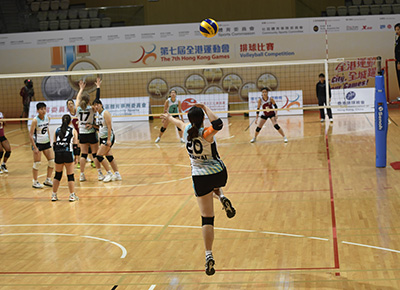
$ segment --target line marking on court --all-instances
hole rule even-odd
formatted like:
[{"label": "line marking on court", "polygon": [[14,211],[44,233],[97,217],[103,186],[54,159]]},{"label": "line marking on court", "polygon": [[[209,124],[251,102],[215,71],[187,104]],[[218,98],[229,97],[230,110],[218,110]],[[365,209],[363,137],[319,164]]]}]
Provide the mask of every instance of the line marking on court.
[{"label": "line marking on court", "polygon": [[114,285],[112,289],[110,290],[115,290],[118,286],[119,285]]},{"label": "line marking on court", "polygon": [[0,236],[27,236],[32,235],[30,236],[40,235],[59,236],[64,236],[81,237],[103,241],[108,242],[117,246],[122,250],[122,254],[120,258],[125,258],[127,254],[127,252],[126,248],[121,245],[117,243],[106,239],[90,236],[83,236],[74,234],[56,233],[11,233],[9,234],[0,234]]},{"label": "line marking on court", "polygon": [[[35,227],[58,226],[101,226],[124,227],[154,227],[167,228],[165,227],[174,228],[200,229],[203,227],[197,226],[175,225],[167,225],[145,224],[111,224],[89,223],[68,223],[64,224],[20,224],[0,225],[0,227]],[[326,241],[330,240],[326,238],[314,237],[310,237],[303,235],[265,231],[251,230],[242,229],[224,228],[214,227],[215,230],[242,232],[257,233],[273,235],[278,235],[290,237],[300,237],[315,240]],[[8,234],[0,234],[0,236],[4,236],[33,235],[57,235],[72,236],[89,238],[107,242],[111,243],[121,248],[123,252],[122,256],[119,258],[125,258],[127,254],[126,249],[121,245],[115,242],[106,239],[90,236],[83,236],[74,234],[52,233],[12,233]],[[388,248],[378,247],[370,245],[342,241],[343,244],[358,246],[376,249],[386,251],[397,253],[400,253],[400,251]],[[159,271],[128,271],[129,273],[134,272],[161,272]],[[337,269],[336,266],[328,269]],[[124,273],[127,271],[123,271],[120,273]]]},{"label": "line marking on court", "polygon": [[400,253],[400,251],[387,248],[380,247],[368,245],[363,244],[355,243],[350,242],[342,241],[343,244],[346,244],[358,246],[370,248],[381,250],[387,251],[391,252]]},{"label": "line marking on court", "polygon": [[154,283],[153,286],[152,284],[148,290],[154,290],[156,286]]},{"label": "line marking on court", "polygon": [[[164,181],[155,182],[151,183],[139,184],[125,185],[121,185],[111,186],[107,184],[108,185],[100,186],[79,186],[79,188],[96,188],[107,189],[118,188],[129,187],[142,186],[163,184],[175,182],[184,180],[192,178],[191,176],[186,176],[186,177]],[[117,166],[143,166],[173,166],[189,168],[191,167],[190,165],[174,164],[120,164]],[[68,188],[68,186],[60,186],[60,188]]]},{"label": "line marking on court", "polygon": [[[325,134],[325,141],[328,167],[330,194],[331,216],[332,228],[333,244],[334,258],[335,268],[340,269],[339,256],[338,244],[337,233],[336,219],[335,208],[334,198],[333,185],[330,154],[329,147],[328,133],[328,129],[326,127]],[[336,276],[340,276],[340,272],[336,272],[335,274]]]}]

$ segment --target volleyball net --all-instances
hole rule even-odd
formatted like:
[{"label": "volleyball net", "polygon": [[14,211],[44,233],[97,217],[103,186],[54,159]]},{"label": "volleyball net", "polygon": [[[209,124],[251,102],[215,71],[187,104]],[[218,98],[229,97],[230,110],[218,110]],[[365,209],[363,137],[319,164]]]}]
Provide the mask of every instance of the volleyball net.
[{"label": "volleyball net", "polygon": [[[75,99],[79,88],[79,81],[83,79],[86,83],[85,91],[95,98],[96,78],[102,78],[101,97],[104,107],[111,112],[115,121],[144,120],[162,113],[165,101],[171,90],[175,90],[185,112],[196,103],[204,103],[223,117],[229,114],[255,114],[258,99],[261,95],[260,89],[267,87],[271,89],[269,95],[274,98],[282,114],[302,114],[304,110],[319,110],[316,87],[320,74],[324,74],[331,89],[331,100],[326,104],[338,113],[347,111],[358,112],[373,111],[375,78],[377,71],[377,57],[360,57],[323,60],[264,62],[166,67],[96,70],[59,71],[52,72],[0,75],[0,90],[1,110],[6,118],[19,118],[22,114],[22,99],[20,92],[26,79],[33,81],[34,97],[36,102],[45,102],[50,117],[58,118],[67,112],[66,100]],[[35,101],[30,106],[29,119],[36,114]]]}]

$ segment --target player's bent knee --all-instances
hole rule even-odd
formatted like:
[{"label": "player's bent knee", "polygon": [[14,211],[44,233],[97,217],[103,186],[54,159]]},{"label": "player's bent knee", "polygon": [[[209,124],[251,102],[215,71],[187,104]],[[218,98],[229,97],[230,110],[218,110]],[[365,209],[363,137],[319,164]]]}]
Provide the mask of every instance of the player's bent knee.
[{"label": "player's bent knee", "polygon": [[160,129],[161,132],[165,132],[166,130],[166,128],[162,127]]},{"label": "player's bent knee", "polygon": [[55,179],[59,181],[62,179],[62,171],[58,172],[56,172],[54,178]]},{"label": "player's bent knee", "polygon": [[277,131],[278,130],[280,129],[280,126],[277,124],[275,124],[274,127]]},{"label": "player's bent knee", "polygon": [[81,156],[81,158],[87,159],[88,154],[86,153],[82,153]]},{"label": "player's bent knee", "polygon": [[97,154],[96,153],[92,153],[93,160],[94,159],[98,158],[97,157]]},{"label": "player's bent knee", "polygon": [[[9,158],[11,154],[11,151],[6,151],[5,156],[4,154],[5,158]],[[0,156],[0,158],[1,158],[1,157]]]},{"label": "player's bent knee", "polygon": [[68,182],[73,181],[75,181],[73,172],[72,174],[67,175]]},{"label": "player's bent knee", "polygon": [[202,226],[209,225],[214,226],[214,218],[216,217],[212,216],[214,217],[203,217],[202,215]]},{"label": "player's bent knee", "polygon": [[97,159],[100,163],[104,160],[104,157],[100,155],[96,155]]},{"label": "player's bent knee", "polygon": [[107,160],[111,163],[114,159],[115,158],[111,155],[107,156],[106,155]]},{"label": "player's bent knee", "polygon": [[35,170],[39,170],[39,168],[41,163],[39,160],[38,162],[34,162],[33,165],[33,169]]},{"label": "player's bent knee", "polygon": [[256,130],[256,132],[260,132],[261,131],[261,127],[257,127]]},{"label": "player's bent knee", "polygon": [[55,164],[54,159],[50,159],[49,161],[48,159],[48,167],[50,168],[54,168]]}]

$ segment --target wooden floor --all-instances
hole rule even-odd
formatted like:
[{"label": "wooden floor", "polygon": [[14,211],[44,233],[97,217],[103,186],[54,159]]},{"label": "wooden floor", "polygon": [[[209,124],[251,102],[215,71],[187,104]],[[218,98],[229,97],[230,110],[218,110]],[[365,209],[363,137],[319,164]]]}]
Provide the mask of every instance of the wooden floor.
[{"label": "wooden floor", "polygon": [[[191,183],[189,160],[184,146],[180,143],[175,130],[171,125],[158,145],[154,143],[161,121],[122,123],[115,124],[117,142],[113,147],[123,180],[106,184],[96,181],[96,170],[86,166],[87,181],[75,184],[80,201],[69,203],[65,175],[61,183],[58,202],[50,202],[51,188],[39,190],[31,188],[32,159],[27,129],[18,124],[8,125],[5,130],[13,149],[8,165],[9,173],[0,175],[0,289],[279,289],[400,289],[400,171],[393,170],[389,163],[400,160],[400,110],[390,110],[391,120],[388,137],[388,168],[375,168],[374,114],[335,115],[333,124],[319,122],[318,112],[307,113],[302,117],[281,117],[278,121],[290,140],[287,145],[268,121],[255,144],[250,143],[255,127],[245,130],[252,120],[241,116],[234,116],[224,121],[225,127],[218,137],[218,149],[228,169],[229,179],[224,192],[232,201],[238,214],[230,221],[216,200],[215,242],[213,250],[216,261],[216,275],[209,277],[204,274],[204,249],[200,227],[201,219]],[[46,162],[42,161],[39,181],[44,182]]]}]

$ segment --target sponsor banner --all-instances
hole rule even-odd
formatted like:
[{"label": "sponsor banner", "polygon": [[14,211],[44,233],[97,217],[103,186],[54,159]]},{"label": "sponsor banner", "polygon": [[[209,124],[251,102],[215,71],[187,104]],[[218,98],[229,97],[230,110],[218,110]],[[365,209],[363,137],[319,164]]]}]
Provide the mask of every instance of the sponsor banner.
[{"label": "sponsor banner", "polygon": [[342,108],[332,108],[332,114],[341,113],[365,113],[374,112],[374,104],[375,88],[359,88],[356,89],[332,90],[332,97],[331,106],[341,106],[345,105],[348,107]]},{"label": "sponsor banner", "polygon": [[[113,122],[117,122],[136,121],[148,120],[148,116],[141,116],[135,117],[135,115],[140,115],[149,114],[149,109],[150,105],[149,101],[149,97],[134,97],[130,98],[102,98],[103,107],[111,113]],[[66,101],[62,100],[56,101],[46,101],[46,110],[49,118],[58,118],[60,119],[55,119],[50,122],[52,125],[56,124],[61,125],[61,117],[65,114],[69,114],[66,105]],[[33,118],[37,115],[36,104],[40,102],[30,102],[29,118]],[[133,117],[117,117],[120,116],[124,116],[126,115],[130,115]],[[29,127],[32,121],[30,119],[28,122]]]},{"label": "sponsor banner", "polygon": [[337,64],[335,63],[334,74],[330,76],[330,83],[331,89],[348,89],[358,87],[370,87],[375,81],[375,77],[377,74],[377,69],[376,65],[377,61],[376,57],[364,57],[353,60],[347,60]]},{"label": "sponsor banner", "polygon": [[[294,90],[290,91],[269,91],[268,96],[274,99],[279,109],[290,108],[299,108],[303,107],[303,94],[302,90]],[[248,95],[248,100],[249,110],[256,110],[257,108],[258,101],[261,96],[261,92],[250,92]],[[282,116],[287,115],[303,115],[303,109],[297,109],[295,110],[286,110],[278,111],[278,115]],[[249,112],[249,116],[256,116],[256,112]],[[260,116],[262,113],[260,111]]]},{"label": "sponsor banner", "polygon": [[[192,40],[200,40],[204,42],[204,38],[199,31],[199,23],[156,25],[125,27],[119,27],[57,31],[35,32],[12,34],[5,34],[0,36],[0,49],[43,48],[43,47],[66,46],[101,44],[109,44],[163,41]],[[219,39],[268,36],[274,36],[307,34],[330,33],[393,30],[393,25],[397,22],[394,16],[371,15],[367,16],[340,17],[318,18],[279,19],[271,20],[253,20],[243,21],[219,22],[219,33],[213,39]]]},{"label": "sponsor banner", "polygon": [[[228,111],[228,94],[200,94],[198,95],[178,95],[176,98],[181,101],[181,106],[182,112],[187,113],[191,107],[197,103],[201,103],[207,106],[214,112],[224,112]],[[229,113],[218,113],[217,116],[221,118],[227,118]],[[188,120],[186,115],[184,115],[184,120]]]}]

